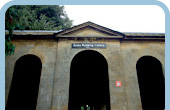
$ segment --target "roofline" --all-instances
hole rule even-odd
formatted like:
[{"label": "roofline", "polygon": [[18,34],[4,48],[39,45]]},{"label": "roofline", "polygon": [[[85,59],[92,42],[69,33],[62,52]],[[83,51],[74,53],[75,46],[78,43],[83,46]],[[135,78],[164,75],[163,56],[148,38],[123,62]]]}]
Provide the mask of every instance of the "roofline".
[{"label": "roofline", "polygon": [[[13,34],[16,35],[54,35],[54,34],[59,32],[63,30],[58,31],[50,30],[13,30]],[[6,32],[4,33],[9,34],[9,31],[7,30],[4,31]]]},{"label": "roofline", "polygon": [[[61,31],[54,31],[38,30],[14,30],[13,33],[13,38],[11,39],[19,40],[19,39],[23,40],[27,39],[25,40],[43,39],[60,39],[64,38],[73,39],[79,38],[83,39],[86,38],[90,38],[89,36],[85,37],[66,36],[67,35],[61,36],[57,36],[56,38],[55,34]],[[102,37],[94,37],[92,38],[107,39],[118,39],[123,41],[132,40],[130,41],[139,40],[145,40],[149,41],[147,40],[156,41],[154,40],[159,41],[165,41],[165,34],[163,33],[127,33],[126,32],[124,37],[120,36],[116,36]],[[5,33],[7,34],[9,33],[6,29]]]},{"label": "roofline", "polygon": [[[58,31],[48,30],[14,30],[13,33],[15,35],[53,35],[62,31],[63,30]],[[127,36],[134,36],[132,37],[139,36],[165,36],[165,33],[150,33],[146,32],[148,33],[142,32],[124,32],[124,35]],[[4,31],[6,32],[4,33],[9,34],[9,31],[7,30]]]},{"label": "roofline", "polygon": [[155,33],[149,32],[124,32],[125,36],[165,36],[165,33],[157,33],[153,32]]},{"label": "roofline", "polygon": [[[80,29],[83,28],[83,27],[81,27],[81,26],[85,25],[84,27],[89,26],[90,27],[90,26],[94,28],[100,27],[101,28],[101,30],[104,30],[107,31],[108,33],[113,34],[114,33],[114,34],[117,34],[118,36],[126,36],[123,33],[105,27],[94,23],[89,21],[72,27],[70,28],[69,28],[57,33],[56,33],[57,36],[60,36],[63,33],[63,34],[68,33],[72,31],[75,31],[77,28]],[[92,25],[93,25],[93,26]]]}]

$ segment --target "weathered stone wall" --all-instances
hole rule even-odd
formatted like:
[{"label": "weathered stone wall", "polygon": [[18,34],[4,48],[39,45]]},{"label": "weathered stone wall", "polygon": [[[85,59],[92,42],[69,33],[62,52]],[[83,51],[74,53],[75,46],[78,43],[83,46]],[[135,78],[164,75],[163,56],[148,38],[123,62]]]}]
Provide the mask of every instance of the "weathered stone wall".
[{"label": "weathered stone wall", "polygon": [[[148,55],[152,56],[158,59],[162,64],[164,71],[165,63],[165,43],[160,41],[130,41],[110,40],[87,40],[89,39],[81,40],[73,40],[61,39],[57,41],[53,40],[15,40],[14,43],[16,46],[15,54],[6,58],[6,100],[7,102],[7,98],[9,91],[11,82],[14,69],[15,63],[20,57],[24,55],[31,54],[38,56],[41,60],[42,64],[42,70],[41,75],[39,92],[37,106],[37,110],[68,110],[69,90],[70,74],[70,70],[71,62],[75,55],[80,52],[84,50],[93,50],[97,51],[103,55],[107,61],[108,65],[108,68],[110,96],[111,110],[142,110],[139,90],[136,69],[136,64],[139,58],[143,56]],[[71,48],[71,43],[107,43],[107,49],[75,49]],[[122,81],[122,87],[115,87],[115,81]]]},{"label": "weathered stone wall", "polygon": [[[124,83],[124,77],[121,53],[120,48],[120,44],[119,40],[105,41],[91,41],[91,43],[107,43],[107,49],[72,49],[71,46],[72,43],[90,43],[90,41],[86,40],[82,41],[64,40],[60,40],[58,43],[57,60],[55,76],[54,83],[54,88],[52,106],[52,110],[67,110],[68,108],[69,91],[70,71],[71,62],[75,55],[80,52],[84,50],[93,50],[97,51],[103,55],[106,59],[108,63],[108,69],[110,89],[110,96],[111,108],[115,110],[127,110],[127,98]],[[123,84],[122,87],[115,87],[115,81],[116,81],[118,80],[122,81]]]},{"label": "weathered stone wall", "polygon": [[50,110],[52,97],[53,83],[54,73],[56,60],[57,46],[57,42],[54,40],[14,40],[13,42],[16,47],[15,52],[15,54],[7,57],[6,58],[5,71],[6,69],[5,76],[6,74],[5,83],[5,101],[7,101],[9,91],[13,74],[14,69],[16,61],[21,57],[24,55],[30,54],[35,55],[41,59],[42,65],[41,75],[40,82],[39,92],[37,104],[37,110]]},{"label": "weathered stone wall", "polygon": [[[128,102],[128,109],[131,110],[139,110],[143,108],[141,108],[140,95],[138,83],[137,73],[136,68],[136,64],[139,59],[144,56],[152,56],[159,60],[161,62],[163,70],[164,75],[165,77],[164,69],[165,71],[165,42],[157,41],[125,41],[121,42],[121,49],[123,65],[123,68],[125,76],[125,84],[127,96]],[[154,79],[154,76],[153,77]]]}]

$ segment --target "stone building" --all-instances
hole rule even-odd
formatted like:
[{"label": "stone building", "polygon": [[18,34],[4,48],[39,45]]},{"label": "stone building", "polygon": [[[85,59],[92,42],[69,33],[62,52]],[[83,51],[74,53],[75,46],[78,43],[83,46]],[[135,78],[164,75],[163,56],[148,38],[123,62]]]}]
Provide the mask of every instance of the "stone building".
[{"label": "stone building", "polygon": [[14,55],[8,56],[6,58],[6,83],[5,90],[6,110],[49,110],[92,110],[164,110],[165,104],[165,57],[165,33],[123,33],[115,31],[91,22],[87,22],[62,31],[14,31],[13,43],[14,43],[16,47]]}]

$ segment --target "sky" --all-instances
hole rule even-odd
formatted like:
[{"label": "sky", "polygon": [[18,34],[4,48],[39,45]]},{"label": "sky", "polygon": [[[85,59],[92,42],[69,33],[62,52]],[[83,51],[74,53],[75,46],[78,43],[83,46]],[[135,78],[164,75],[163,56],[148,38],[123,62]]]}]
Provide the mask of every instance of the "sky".
[{"label": "sky", "polygon": [[[65,5],[65,10],[67,13],[70,19],[74,20],[73,25],[77,25],[85,22],[90,21],[103,26],[117,31],[124,32],[149,32],[164,33],[165,31],[165,15],[163,11],[159,6],[149,5],[124,5],[120,6],[122,5]],[[161,2],[166,3],[166,5],[170,7],[170,0],[160,0]],[[0,4],[0,8],[7,2],[12,0],[2,0]]]},{"label": "sky", "polygon": [[116,31],[123,32],[142,32],[153,33],[151,32],[158,33],[165,33],[165,14],[163,10],[159,6],[149,5],[135,5],[137,6],[131,5],[65,5],[65,10],[69,18],[74,21],[73,24],[74,25],[78,25],[88,21],[90,21],[97,24],[111,29]]}]

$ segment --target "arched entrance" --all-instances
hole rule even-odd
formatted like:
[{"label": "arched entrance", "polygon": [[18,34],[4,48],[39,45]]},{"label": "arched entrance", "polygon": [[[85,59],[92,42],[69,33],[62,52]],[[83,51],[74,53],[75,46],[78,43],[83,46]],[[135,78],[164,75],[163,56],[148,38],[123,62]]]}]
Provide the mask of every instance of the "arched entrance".
[{"label": "arched entrance", "polygon": [[84,50],[86,51],[82,51],[76,55],[75,56],[72,61],[71,64],[70,82],[69,99],[69,110],[85,110],[88,108],[90,108],[90,110],[110,110],[110,103],[109,86],[108,69],[108,65],[106,60],[103,55],[102,55],[98,52],[90,50]]},{"label": "arched entrance", "polygon": [[36,110],[36,106],[38,94],[39,86],[40,79],[41,73],[42,64],[40,59],[36,56],[32,55],[27,55],[20,57],[16,62],[14,71],[13,76],[13,77],[9,94],[6,106],[6,110]]},{"label": "arched entrance", "polygon": [[143,56],[145,57],[141,57],[137,62],[136,68],[137,68],[138,81],[139,85],[140,93],[141,97],[142,105],[143,110],[164,110],[165,108],[165,85],[163,73],[162,69],[162,65],[161,65],[160,61],[155,58],[151,56]]}]

